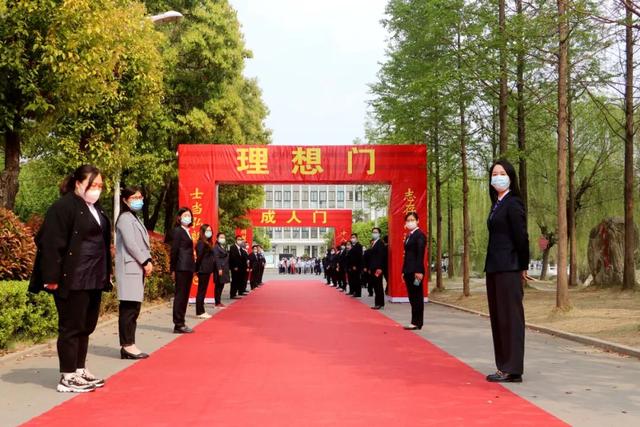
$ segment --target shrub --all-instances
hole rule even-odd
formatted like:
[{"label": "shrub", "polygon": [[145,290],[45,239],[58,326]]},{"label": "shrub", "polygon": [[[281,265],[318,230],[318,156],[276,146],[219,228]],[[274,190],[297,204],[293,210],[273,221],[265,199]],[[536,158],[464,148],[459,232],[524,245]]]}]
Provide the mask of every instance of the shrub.
[{"label": "shrub", "polygon": [[4,208],[0,208],[0,280],[24,280],[29,278],[32,270],[35,256],[36,248],[33,238],[33,233],[28,227],[24,225],[14,213]]},{"label": "shrub", "polygon": [[21,337],[37,342],[52,335],[57,330],[57,314],[52,295],[44,293],[34,295],[27,292],[27,282],[11,281],[7,282],[0,282],[0,348],[6,348],[9,342],[17,337]]}]

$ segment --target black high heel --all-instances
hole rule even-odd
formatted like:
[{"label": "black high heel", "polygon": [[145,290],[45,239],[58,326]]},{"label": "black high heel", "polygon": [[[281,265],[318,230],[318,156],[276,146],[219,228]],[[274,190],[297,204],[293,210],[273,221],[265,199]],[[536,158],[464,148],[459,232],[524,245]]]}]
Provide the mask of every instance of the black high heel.
[{"label": "black high heel", "polygon": [[141,359],[145,359],[149,357],[149,354],[141,352],[142,353],[134,354],[127,351],[123,348],[122,347],[120,351],[121,357],[121,359],[131,359],[136,360]]}]

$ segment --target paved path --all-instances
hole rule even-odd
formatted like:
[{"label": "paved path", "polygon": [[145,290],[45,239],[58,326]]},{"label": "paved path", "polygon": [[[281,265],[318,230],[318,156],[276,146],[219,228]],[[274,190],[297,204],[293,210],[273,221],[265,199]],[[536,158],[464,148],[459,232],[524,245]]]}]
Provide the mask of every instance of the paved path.
[{"label": "paved path", "polygon": [[[640,360],[605,353],[590,347],[538,333],[528,332],[525,366],[525,383],[508,386],[511,390],[572,425],[581,426],[640,426]],[[57,360],[54,344],[30,353],[0,358],[0,427],[17,425],[72,397],[54,392],[58,377]],[[439,306],[427,304],[425,329],[417,333],[482,373],[494,370],[488,319]],[[88,364],[95,372],[108,377],[130,366],[133,362],[119,360],[118,354],[117,323],[110,321],[102,324],[92,337]],[[139,323],[138,343],[141,348],[152,352],[176,338],[171,329],[171,308],[167,305],[162,305],[142,314]],[[381,314],[404,324],[409,318],[409,307],[405,304],[388,304]],[[191,325],[197,324],[191,305],[188,318]],[[275,276],[271,278],[297,280],[301,277]],[[370,305],[374,302],[365,296],[360,302]]]}]

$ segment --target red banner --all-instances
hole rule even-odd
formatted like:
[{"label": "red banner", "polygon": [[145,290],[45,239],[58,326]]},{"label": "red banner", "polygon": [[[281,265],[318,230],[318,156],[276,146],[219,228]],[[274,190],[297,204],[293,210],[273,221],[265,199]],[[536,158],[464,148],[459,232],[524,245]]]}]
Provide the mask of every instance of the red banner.
[{"label": "red banner", "polygon": [[219,184],[262,184],[266,183],[333,184],[381,183],[390,185],[389,204],[389,254],[390,280],[389,287],[392,300],[405,301],[407,293],[401,275],[403,244],[407,232],[403,227],[405,212],[416,211],[420,217],[419,226],[426,231],[427,215],[427,154],[425,145],[305,146],[250,146],[228,145],[180,145],[178,150],[179,172],[179,200],[181,206],[190,206],[194,215],[194,229],[206,221],[217,231],[217,189]]}]

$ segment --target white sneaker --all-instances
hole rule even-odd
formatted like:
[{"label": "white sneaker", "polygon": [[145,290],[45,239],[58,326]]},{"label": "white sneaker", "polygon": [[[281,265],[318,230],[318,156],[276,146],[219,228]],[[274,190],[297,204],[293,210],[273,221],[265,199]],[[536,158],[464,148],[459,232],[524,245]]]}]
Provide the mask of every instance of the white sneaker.
[{"label": "white sneaker", "polygon": [[57,391],[64,393],[84,393],[91,392],[95,391],[96,387],[95,385],[91,384],[75,373],[67,378],[62,374],[60,381],[57,386]]},{"label": "white sneaker", "polygon": [[196,316],[197,318],[204,319],[208,319],[212,317],[211,315],[206,312]]},{"label": "white sneaker", "polygon": [[90,384],[94,385],[96,388],[100,388],[104,386],[105,382],[104,379],[102,379],[98,378],[85,368],[83,369],[77,369],[76,372],[76,376],[78,376]]}]

